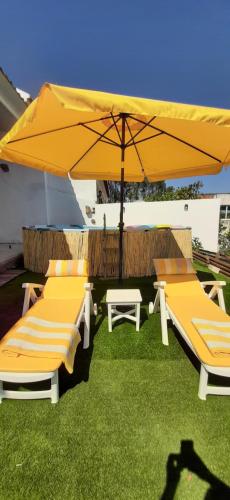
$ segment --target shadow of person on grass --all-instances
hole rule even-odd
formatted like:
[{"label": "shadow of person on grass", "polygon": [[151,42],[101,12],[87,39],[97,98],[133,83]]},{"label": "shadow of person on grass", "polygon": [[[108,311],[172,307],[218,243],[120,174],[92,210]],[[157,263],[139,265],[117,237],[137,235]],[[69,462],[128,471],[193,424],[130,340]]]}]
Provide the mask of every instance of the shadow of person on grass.
[{"label": "shadow of person on grass", "polygon": [[210,471],[196,452],[193,447],[193,441],[189,440],[181,440],[181,452],[178,454],[170,454],[168,458],[166,467],[167,469],[167,479],[165,488],[160,500],[173,500],[180,480],[180,476],[183,469],[187,469],[192,473],[199,477],[201,480],[205,481],[210,485],[205,495],[204,500],[229,500],[230,496],[230,488],[213,474]]}]

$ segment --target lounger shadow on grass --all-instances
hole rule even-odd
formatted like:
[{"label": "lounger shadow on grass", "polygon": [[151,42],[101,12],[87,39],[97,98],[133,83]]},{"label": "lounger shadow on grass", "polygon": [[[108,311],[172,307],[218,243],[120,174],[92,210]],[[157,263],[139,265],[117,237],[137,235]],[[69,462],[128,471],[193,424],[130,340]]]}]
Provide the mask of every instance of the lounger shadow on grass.
[{"label": "lounger shadow on grass", "polygon": [[[62,364],[59,370],[59,398],[60,398],[71,389],[83,382],[88,382],[90,374],[90,367],[93,353],[94,345],[95,327],[94,325],[95,319],[91,317],[91,336],[90,345],[88,349],[83,349],[83,342],[81,341],[77,349],[75,356],[73,373],[70,375]],[[45,381],[23,384],[4,383],[4,387],[9,390],[19,390],[23,388],[23,390],[45,390],[50,388],[50,380],[45,380]]]},{"label": "lounger shadow on grass", "polygon": [[[83,349],[83,342],[81,341],[77,349],[74,362],[74,369],[72,374],[67,373],[65,368],[63,364],[59,370],[59,392],[60,398],[70,389],[71,389],[83,382],[88,382],[90,374],[90,367],[93,354],[94,346],[94,338],[96,334],[95,317],[91,316],[90,339],[90,345],[87,349]],[[83,335],[81,335],[81,336],[83,340]],[[80,331],[81,331],[81,326]]]},{"label": "lounger shadow on grass", "polygon": [[[169,327],[169,343],[170,341],[170,335],[172,335],[172,332],[178,342],[183,350],[186,356],[189,360],[199,375],[200,372],[201,364],[199,360],[187,344],[171,321],[170,320]],[[217,375],[210,373],[209,376],[209,381],[211,385],[219,385],[221,379],[221,385],[224,386],[229,387],[229,377],[226,377]]]},{"label": "lounger shadow on grass", "polygon": [[199,281],[203,282],[201,281],[211,281],[216,280],[215,276],[209,271],[204,271],[198,270],[196,273],[199,280]]},{"label": "lounger shadow on grass", "polygon": [[[184,352],[187,357],[199,375],[200,371],[201,364],[200,362],[193,352],[179,333],[176,327],[170,321],[169,336],[169,342],[170,340],[170,330],[172,330],[177,340]],[[224,386],[229,387],[229,377],[220,376],[210,373],[209,376],[209,381],[211,385],[219,385],[221,379],[221,385]]]},{"label": "lounger shadow on grass", "polygon": [[181,450],[179,454],[169,454],[166,466],[166,474],[167,474],[165,490],[159,500],[173,500],[175,496],[178,484],[179,484],[181,472],[186,469],[207,483],[208,483],[209,487],[205,495],[204,500],[226,500],[230,498],[230,487],[214,475],[207,467],[199,456],[195,451],[193,445],[193,441],[189,440],[181,440]]}]

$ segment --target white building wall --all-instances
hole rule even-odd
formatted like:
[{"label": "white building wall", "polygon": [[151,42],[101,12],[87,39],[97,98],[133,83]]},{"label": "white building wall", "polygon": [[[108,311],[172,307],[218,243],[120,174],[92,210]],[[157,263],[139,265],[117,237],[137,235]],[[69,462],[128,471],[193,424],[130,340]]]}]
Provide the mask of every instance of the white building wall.
[{"label": "white building wall", "polygon": [[[4,74],[0,69],[0,102],[3,109],[7,110],[12,117],[16,120],[24,111],[26,108],[24,101],[20,98],[15,89],[10,83]],[[7,126],[4,130],[8,130]],[[0,124],[1,122],[1,116],[0,118]]]},{"label": "white building wall", "polygon": [[[84,224],[93,225],[93,209],[97,200],[96,181],[70,181],[66,179],[45,174],[39,171],[11,164],[8,164],[9,168],[9,172],[3,172],[0,168],[0,243],[13,243],[22,241],[22,226],[29,225],[60,224]],[[26,108],[26,104],[13,87],[4,73],[0,69],[0,137],[4,135]],[[90,214],[86,215],[86,205],[92,209]],[[24,91],[19,92],[24,95]]]},{"label": "white building wall", "polygon": [[[32,169],[25,168],[12,164],[8,164],[9,172],[5,172],[0,168],[0,243],[18,243],[22,241],[22,233],[21,229],[23,225],[42,224],[47,224],[47,219],[44,184],[44,177],[43,173]],[[4,135],[26,108],[26,104],[16,91],[2,70],[0,70],[0,137]]]},{"label": "white building wall", "polygon": [[[95,207],[97,197],[96,186],[96,181],[91,181],[71,180],[47,174],[45,174],[46,199],[47,205],[47,224],[76,224],[83,225],[81,224],[93,225],[94,216],[93,211]],[[90,207],[91,213],[87,215],[86,207]]]},{"label": "white building wall", "polygon": [[[95,180],[75,180],[71,181],[72,187],[74,191],[79,207],[81,211],[81,215],[84,220],[84,224],[91,226],[95,225],[95,217],[94,213],[97,200],[97,184]],[[89,206],[90,212],[88,209]]]},{"label": "white building wall", "polygon": [[[199,199],[197,200],[185,200],[158,202],[136,202],[124,204],[124,222],[126,226],[130,225],[149,224],[165,224],[186,226],[192,228],[192,237],[198,237],[202,243],[204,249],[215,252],[218,250],[218,233],[219,223],[220,199]],[[96,205],[96,212],[95,217],[97,226],[103,226],[103,215],[106,214],[106,222],[107,226],[117,226],[119,219],[119,212],[120,208],[119,203],[110,204]],[[185,210],[185,205],[188,205],[188,211]]]},{"label": "white building wall", "polygon": [[94,216],[93,212],[88,216],[86,213],[86,206],[89,206],[92,210],[95,206],[96,196],[96,181],[70,181],[59,177],[48,175],[34,169],[30,169],[16,165],[8,164],[9,168],[9,172],[5,173],[0,170],[0,243],[18,243],[22,241],[22,227],[28,225],[65,224],[81,224],[93,225]]},{"label": "white building wall", "polygon": [[[9,173],[0,172],[0,243],[17,242],[22,242],[21,228],[26,225],[43,224],[82,224],[103,226],[103,215],[106,214],[106,226],[117,226],[119,219],[120,203],[97,205],[96,200],[96,181],[73,181],[45,174],[36,170],[9,164]],[[137,202],[124,204],[124,219],[125,225],[151,224],[167,224],[191,227],[193,237],[198,237],[201,241],[204,248],[214,252],[218,250],[218,236],[220,199],[183,200],[163,202]],[[92,213],[87,213],[86,207],[90,207]],[[188,204],[188,210],[183,209]]]},{"label": "white building wall", "polygon": [[24,168],[17,165],[9,164],[9,172],[4,173],[0,169],[0,243],[17,243],[22,241],[22,233],[21,229],[23,225],[42,224],[46,224],[47,220],[44,182],[44,177],[42,173],[35,170]]},{"label": "white building wall", "polygon": [[221,205],[230,205],[230,193],[216,193],[212,196],[215,198],[221,199],[220,200]]},{"label": "white building wall", "polygon": [[[47,209],[47,224],[85,224],[85,205],[89,203],[88,196],[91,200],[93,196],[93,189],[90,190],[90,186],[76,186],[77,181],[70,181],[61,177],[57,177],[53,175],[44,174],[45,180],[45,185]],[[86,195],[86,199],[82,198]]]}]

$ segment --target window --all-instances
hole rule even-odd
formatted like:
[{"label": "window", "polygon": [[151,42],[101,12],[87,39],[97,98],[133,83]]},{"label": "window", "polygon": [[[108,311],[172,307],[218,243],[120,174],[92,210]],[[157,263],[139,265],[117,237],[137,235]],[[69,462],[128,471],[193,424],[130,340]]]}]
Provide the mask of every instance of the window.
[{"label": "window", "polygon": [[220,210],[220,218],[223,219],[230,219],[230,205],[221,205]]}]

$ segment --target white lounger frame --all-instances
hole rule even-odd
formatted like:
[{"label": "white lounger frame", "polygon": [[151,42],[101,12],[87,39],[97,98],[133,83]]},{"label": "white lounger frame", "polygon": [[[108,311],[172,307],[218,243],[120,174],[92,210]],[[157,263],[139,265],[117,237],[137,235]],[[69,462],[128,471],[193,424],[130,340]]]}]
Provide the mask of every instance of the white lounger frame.
[{"label": "white lounger frame", "polygon": [[[167,300],[165,296],[165,287],[167,283],[164,281],[154,282],[154,288],[158,290],[155,299],[151,312],[158,312],[160,308],[162,339],[162,343],[167,346],[169,345],[168,334],[168,328],[167,321],[171,320],[195,355],[199,360],[201,364],[199,386],[198,395],[200,399],[205,400],[208,394],[219,395],[230,395],[230,387],[208,385],[208,377],[209,373],[230,378],[230,367],[216,367],[204,364],[198,356],[194,348],[185,331],[171,310],[167,303]],[[217,295],[220,308],[225,312],[225,305],[222,287],[226,285],[226,282],[222,281],[208,281],[200,283],[204,290],[206,286],[212,286],[211,291],[207,294],[210,299],[214,299]]]},{"label": "white lounger frame", "polygon": [[[0,404],[3,398],[14,399],[37,399],[50,398],[52,403],[57,403],[59,399],[58,369],[53,372],[5,372],[7,371],[0,372]],[[93,304],[92,297],[93,284],[89,283],[84,284],[85,291],[85,295],[83,304],[76,323],[77,327],[79,327],[81,322],[84,322],[84,329],[83,348],[86,349],[89,347],[90,339],[90,313],[97,314],[97,308],[96,304]],[[5,390],[3,387],[3,382],[18,383],[16,384],[38,382],[50,379],[51,383],[51,386],[49,390],[25,391]],[[23,306],[22,317],[27,312],[30,307],[30,303],[34,304],[41,298],[35,293],[36,288],[42,292],[44,285],[32,283],[25,283],[21,286],[25,289],[25,293]]]}]

